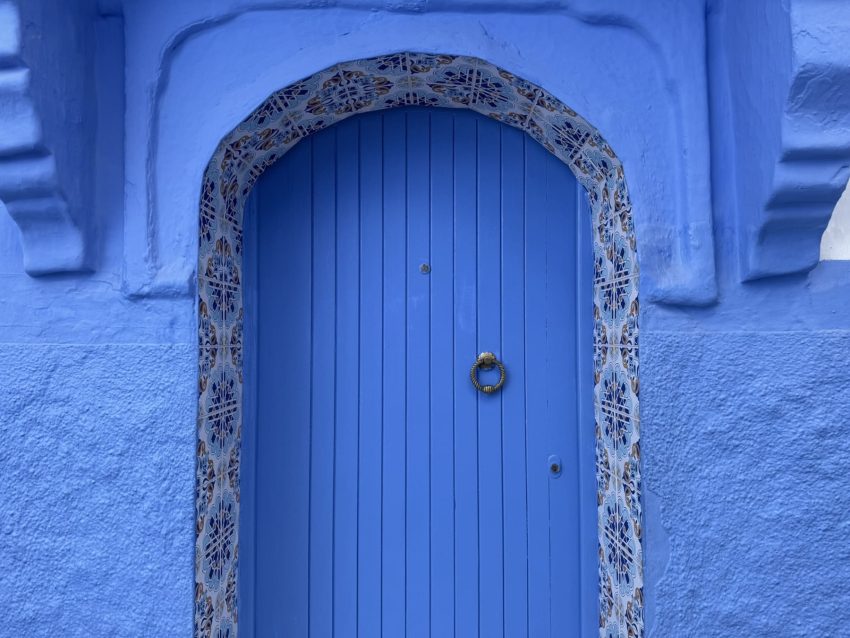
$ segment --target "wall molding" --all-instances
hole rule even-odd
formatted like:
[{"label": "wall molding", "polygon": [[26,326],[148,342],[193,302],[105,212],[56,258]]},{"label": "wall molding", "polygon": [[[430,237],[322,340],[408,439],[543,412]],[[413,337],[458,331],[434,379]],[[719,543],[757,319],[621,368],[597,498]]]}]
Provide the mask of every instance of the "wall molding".
[{"label": "wall molding", "polygon": [[20,231],[25,271],[32,276],[87,270],[85,233],[71,215],[70,206],[61,189],[55,157],[45,144],[42,122],[31,95],[31,71],[21,59],[21,18],[16,5],[9,1],[0,3],[0,199]]},{"label": "wall molding", "polygon": [[[669,152],[683,161],[654,161],[633,196],[648,205],[642,206],[637,223],[641,229],[645,298],[663,303],[698,306],[712,304],[717,300],[709,161],[707,88],[704,57],[699,40],[705,35],[702,24],[687,36],[688,47],[677,44],[678,35],[671,36],[658,14],[669,13],[652,7],[628,7],[615,0],[590,3],[579,0],[503,0],[482,4],[476,0],[413,0],[403,3],[351,0],[332,0],[319,6],[309,0],[258,0],[254,2],[233,2],[216,10],[198,7],[181,14],[180,23],[160,31],[165,38],[155,63],[148,54],[144,76],[128,83],[128,115],[128,188],[125,215],[125,263],[123,288],[129,296],[176,296],[191,289],[195,257],[171,234],[162,232],[176,205],[168,179],[172,173],[162,170],[160,154],[177,152],[162,139],[161,123],[170,116],[166,102],[169,87],[186,79],[177,76],[175,68],[181,54],[212,33],[225,31],[256,12],[342,10],[358,13],[420,14],[424,17],[433,12],[485,14],[499,12],[569,19],[579,26],[599,31],[601,36],[639,42],[646,56],[642,66],[661,77],[661,90],[655,97],[670,113]],[[463,53],[492,59],[501,65],[513,67],[512,55],[503,55],[513,44],[486,36],[483,41],[475,40]],[[652,130],[639,133],[645,139],[629,150],[628,161],[646,165],[646,144],[651,144]],[[703,21],[703,13],[681,5],[674,9],[679,19]],[[609,116],[610,100],[588,93],[595,110]],[[637,121],[647,98],[635,98],[635,113],[621,113],[619,117]],[[352,49],[351,57],[366,57],[381,52]],[[622,60],[600,60],[600,65],[622,66]]]},{"label": "wall molding", "polygon": [[[850,55],[847,51],[847,43],[850,38],[850,4],[825,0],[792,0],[783,24],[791,43],[786,57],[774,62],[787,67],[781,104],[776,120],[767,122],[767,126],[778,127],[778,141],[768,153],[773,168],[768,171],[761,186],[761,206],[744,226],[741,249],[742,279],[749,280],[808,271],[819,262],[821,240],[833,210],[847,183],[850,172],[850,103],[844,89],[850,81]],[[763,112],[773,112],[772,107],[766,107]]]}]

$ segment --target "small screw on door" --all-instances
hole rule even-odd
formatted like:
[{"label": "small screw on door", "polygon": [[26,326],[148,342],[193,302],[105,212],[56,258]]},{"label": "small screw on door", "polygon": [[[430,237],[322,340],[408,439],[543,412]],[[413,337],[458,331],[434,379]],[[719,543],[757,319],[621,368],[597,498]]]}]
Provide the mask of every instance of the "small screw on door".
[{"label": "small screw on door", "polygon": [[561,459],[556,455],[551,455],[547,461],[549,469],[550,474],[553,478],[557,478],[561,476],[562,470],[562,466]]},{"label": "small screw on door", "polygon": [[429,264],[425,263],[424,263],[422,264],[421,264],[419,269],[422,274],[428,274],[431,272],[431,268]]}]

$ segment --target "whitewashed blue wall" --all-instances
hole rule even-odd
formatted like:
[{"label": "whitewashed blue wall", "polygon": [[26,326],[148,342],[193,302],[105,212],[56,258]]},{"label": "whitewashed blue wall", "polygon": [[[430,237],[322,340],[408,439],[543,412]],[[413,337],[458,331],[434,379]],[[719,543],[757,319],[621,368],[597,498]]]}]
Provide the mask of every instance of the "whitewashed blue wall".
[{"label": "whitewashed blue wall", "polygon": [[[0,471],[6,487],[0,500],[0,634],[14,636],[188,636],[192,634],[193,530],[196,352],[193,291],[198,197],[202,173],[220,138],[273,90],[339,61],[406,49],[477,55],[542,85],[597,126],[622,159],[633,198],[642,271],[642,396],[647,624],[652,636],[782,636],[842,635],[850,622],[846,534],[850,501],[842,470],[850,449],[844,421],[850,409],[847,365],[850,267],[827,261],[808,271],[743,283],[742,255],[759,250],[746,231],[759,222],[755,202],[784,142],[779,134],[759,139],[751,120],[781,129],[770,117],[783,108],[762,109],[751,88],[767,82],[757,94],[788,96],[787,78],[748,53],[746,32],[777,33],[778,53],[793,48],[783,37],[782,3],[722,3],[699,0],[504,2],[494,0],[286,2],[132,0],[68,5],[54,0],[31,2],[61,18],[40,24],[37,11],[23,12],[22,51],[3,58],[27,62],[43,77],[33,89],[51,145],[62,149],[63,98],[83,105],[71,154],[58,149],[60,181],[76,170],[92,175],[91,205],[72,212],[86,236],[92,272],[33,278],[26,274],[19,227],[7,214],[0,216],[0,418],[7,443],[0,452]],[[842,87],[844,52],[823,47],[818,55],[837,60],[832,73],[817,75]],[[70,25],[92,25],[88,44],[78,46],[58,32]],[[50,59],[70,62],[44,69],[32,47],[57,47]],[[823,10],[816,24],[840,24],[823,0],[806,4]],[[791,234],[785,244],[789,263],[801,249]],[[92,74],[61,82],[49,74]],[[775,268],[781,251],[762,261]],[[831,105],[840,120],[845,109],[840,102]],[[71,96],[50,92],[65,85]]]}]

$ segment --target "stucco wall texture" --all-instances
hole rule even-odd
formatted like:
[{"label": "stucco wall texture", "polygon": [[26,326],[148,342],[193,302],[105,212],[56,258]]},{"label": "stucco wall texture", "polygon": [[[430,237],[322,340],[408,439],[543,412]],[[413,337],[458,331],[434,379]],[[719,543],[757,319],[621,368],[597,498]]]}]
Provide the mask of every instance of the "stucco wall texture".
[{"label": "stucco wall texture", "polygon": [[[638,244],[644,279],[662,286],[666,231],[699,243],[713,236],[716,248],[694,256],[697,271],[716,273],[719,302],[702,308],[649,302],[641,289],[641,410],[645,516],[647,635],[659,638],[696,638],[845,636],[850,625],[850,503],[845,468],[850,450],[850,374],[846,362],[850,339],[850,262],[824,262],[812,272],[742,284],[739,268],[740,211],[748,180],[736,180],[731,141],[737,102],[753,97],[724,84],[737,53],[698,52],[672,58],[664,52],[679,42],[704,42],[704,2],[653,0],[642,5],[653,31],[677,40],[646,40],[639,16],[616,21],[622,1],[537,3],[517,20],[516,3],[461,0],[430,12],[412,0],[366,11],[357,3],[265,2],[261,13],[237,17],[240,0],[198,2],[100,2],[111,17],[85,55],[97,57],[96,142],[98,163],[90,226],[94,272],[34,279],[24,274],[18,229],[0,205],[0,507],[0,638],[55,636],[192,636],[196,357],[192,284],[177,266],[168,272],[184,285],[163,286],[155,298],[127,278],[145,279],[137,228],[150,224],[144,185],[159,184],[161,233],[152,238],[164,263],[193,263],[200,175],[218,140],[269,92],[331,63],[388,51],[369,34],[384,31],[406,48],[476,54],[541,83],[589,118],[614,145],[636,197]],[[691,168],[693,182],[663,173],[663,166],[680,162],[676,115],[696,108],[711,122],[711,197],[706,199],[709,166]],[[534,36],[562,28],[570,50],[595,67],[596,79],[571,80],[568,50]],[[248,39],[260,23],[286,36],[285,55],[273,55]],[[708,66],[709,96],[688,88],[689,101],[677,100],[680,77],[704,77],[706,69],[689,67],[693,58]],[[692,235],[674,211],[682,201],[711,219]],[[216,80],[204,105],[191,103],[192,77]],[[120,118],[122,75],[127,83],[127,148]],[[578,19],[589,6],[601,7],[607,26]],[[173,34],[203,29],[204,38],[177,47]],[[708,134],[703,142],[690,136],[690,154],[709,156]],[[635,85],[628,95],[614,96],[609,78]],[[150,131],[174,132],[174,138],[146,147]],[[240,71],[239,62],[264,61],[261,73]],[[122,41],[128,53],[126,67],[121,53],[106,54]],[[203,66],[211,57],[221,61],[221,74]],[[609,56],[618,56],[634,66],[614,67]],[[175,64],[163,74],[158,61],[170,57]],[[300,11],[278,10],[297,3]]]},{"label": "stucco wall texture", "polygon": [[693,334],[660,331],[644,332],[642,350],[643,467],[647,490],[647,568],[659,577],[652,599],[653,636],[710,636],[715,637],[844,635],[848,616],[846,591],[850,555],[847,480],[843,470],[850,452],[845,416],[850,412],[846,365],[850,334],[839,332],[736,332]]},{"label": "stucco wall texture", "polygon": [[193,541],[194,430],[195,408],[195,349],[188,345],[158,344],[4,344],[0,345],[0,413],[5,441],[0,450],[0,475],[3,483],[0,515],[0,636],[11,638],[70,636],[191,636]]}]

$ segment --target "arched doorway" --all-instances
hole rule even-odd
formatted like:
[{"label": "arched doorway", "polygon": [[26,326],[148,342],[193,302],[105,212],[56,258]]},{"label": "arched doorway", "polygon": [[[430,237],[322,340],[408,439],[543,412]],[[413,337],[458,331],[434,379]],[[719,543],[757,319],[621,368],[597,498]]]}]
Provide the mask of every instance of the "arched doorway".
[{"label": "arched doorway", "polygon": [[[402,106],[427,106],[471,109],[524,131],[569,166],[587,192],[592,213],[593,275],[593,333],[593,391],[583,399],[594,404],[596,485],[581,497],[592,502],[596,493],[600,633],[606,637],[642,634],[642,577],[637,399],[637,272],[631,211],[621,166],[610,148],[590,125],[542,89],[480,60],[453,56],[403,53],[338,65],[277,92],[224,140],[208,166],[202,194],[199,257],[199,416],[196,572],[196,634],[207,635],[221,628],[236,631],[238,615],[238,579],[240,491],[255,489],[250,477],[240,476],[240,455],[244,409],[254,409],[250,395],[243,392],[243,322],[255,320],[245,316],[243,301],[243,206],[258,176],[298,141],[353,114]],[[593,443],[589,423],[577,431]]]}]

